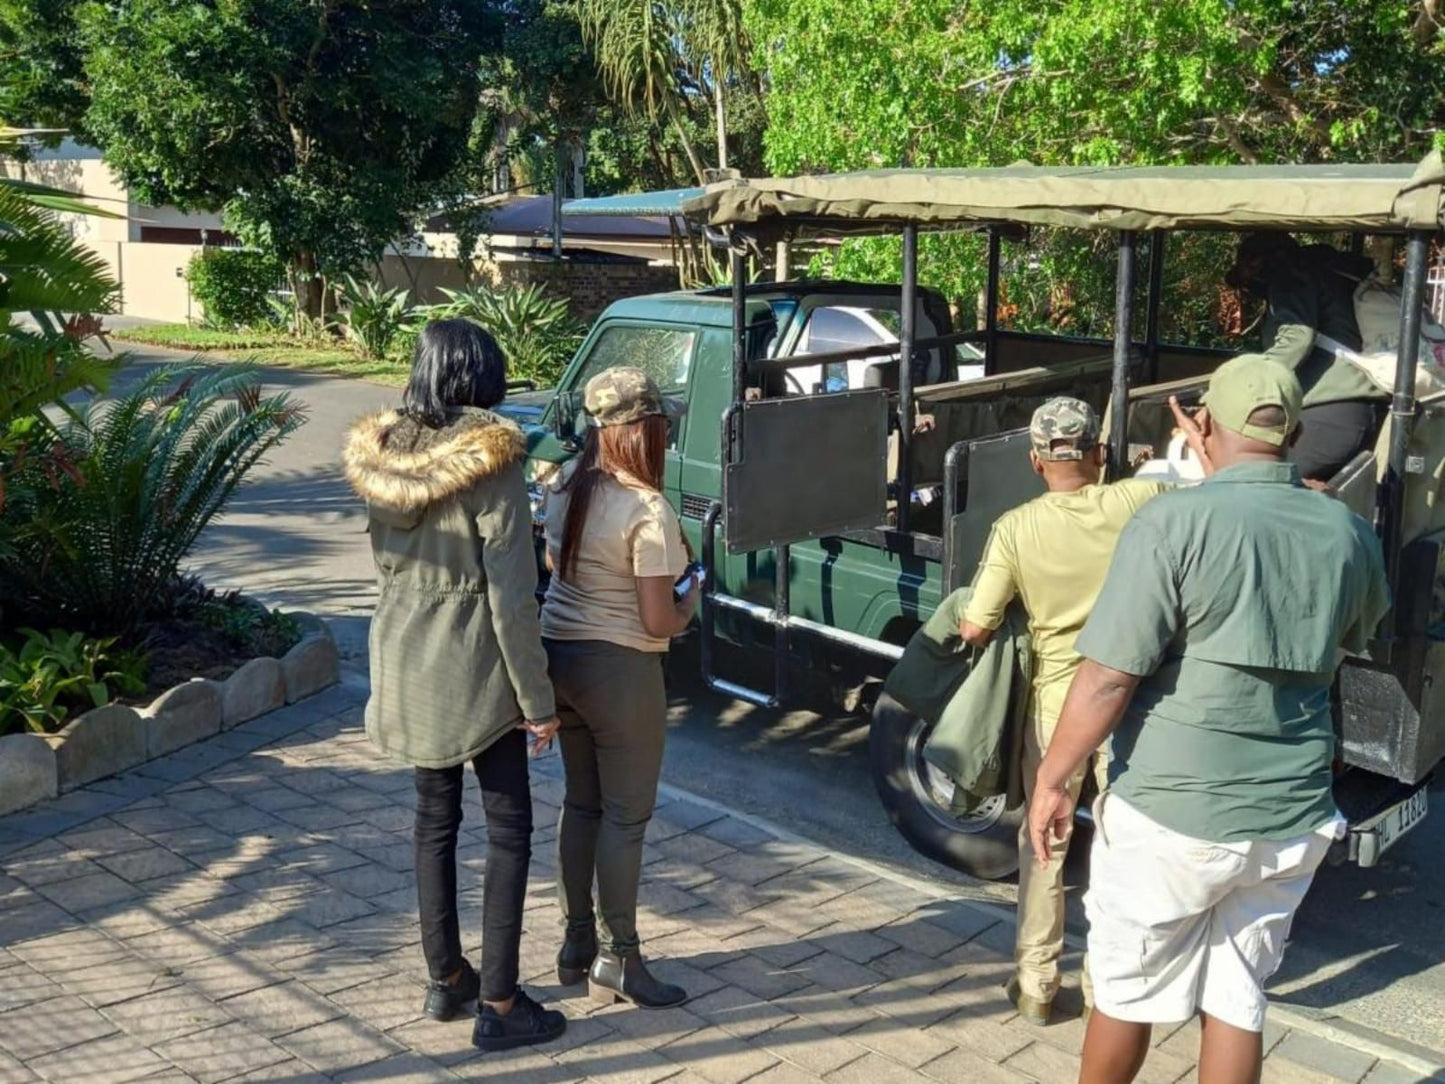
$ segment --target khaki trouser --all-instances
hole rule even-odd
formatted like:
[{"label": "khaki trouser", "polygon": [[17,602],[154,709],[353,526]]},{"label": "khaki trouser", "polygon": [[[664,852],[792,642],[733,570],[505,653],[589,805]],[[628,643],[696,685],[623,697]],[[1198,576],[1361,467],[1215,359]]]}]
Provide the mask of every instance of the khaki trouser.
[{"label": "khaki trouser", "polygon": [[620,954],[635,952],[639,945],[636,916],[645,833],[654,808],[663,755],[667,707],[662,656],[605,642],[548,640],[546,644],[561,726],[558,734],[565,773],[565,795],[559,821],[558,848],[561,910],[568,925],[591,926],[594,915],[594,886],[603,947]]},{"label": "khaki trouser", "polygon": [[[1046,1003],[1053,1000],[1060,987],[1059,962],[1063,952],[1065,913],[1064,866],[1072,825],[1063,845],[1052,848],[1051,859],[1045,868],[1037,866],[1025,819],[1019,835],[1020,857],[1016,954],[1020,992],[1027,998]],[[1040,712],[1031,704],[1029,711],[1030,721],[1026,731],[1022,768],[1026,802],[1031,805],[1038,768],[1057,725],[1057,714]],[[1094,770],[1101,791],[1106,784],[1106,758],[1101,752],[1069,780],[1069,794],[1077,800],[1087,771]],[[1086,1004],[1091,1000],[1086,961],[1083,981]]]}]

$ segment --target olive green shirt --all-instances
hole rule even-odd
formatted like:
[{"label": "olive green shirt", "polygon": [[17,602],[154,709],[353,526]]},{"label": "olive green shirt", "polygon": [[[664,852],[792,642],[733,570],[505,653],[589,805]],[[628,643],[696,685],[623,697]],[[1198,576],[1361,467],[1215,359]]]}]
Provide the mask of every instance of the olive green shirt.
[{"label": "olive green shirt", "polygon": [[1287,839],[1315,830],[1336,816],[1330,786],[1334,742],[1329,693],[1341,649],[1361,652],[1389,604],[1381,547],[1367,524],[1340,502],[1301,486],[1296,467],[1287,463],[1249,462],[1223,469],[1196,487],[1164,494],[1143,507],[1125,527],[1092,615],[1075,642],[1081,656],[1142,679],[1113,738],[1110,789],[1153,820],[1184,835],[1216,842]]},{"label": "olive green shirt", "polygon": [[1317,334],[1325,334],[1347,348],[1360,350],[1362,342],[1354,310],[1354,289],[1373,266],[1369,260],[1344,254],[1326,245],[1310,245],[1293,258],[1281,261],[1269,277],[1263,334],[1264,356],[1294,371],[1300,381],[1306,407],[1347,400],[1376,400],[1388,398],[1361,368],[1315,344]]}]

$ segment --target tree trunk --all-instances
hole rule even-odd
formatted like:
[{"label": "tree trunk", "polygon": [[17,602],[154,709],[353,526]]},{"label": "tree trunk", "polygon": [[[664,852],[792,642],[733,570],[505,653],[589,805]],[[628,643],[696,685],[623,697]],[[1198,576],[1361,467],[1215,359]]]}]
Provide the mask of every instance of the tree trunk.
[{"label": "tree trunk", "polygon": [[298,313],[311,318],[317,318],[321,311],[323,285],[317,271],[317,262],[315,254],[310,252],[296,253],[293,259],[293,271],[295,282],[296,305]]},{"label": "tree trunk", "polygon": [[728,148],[725,103],[724,81],[714,72],[714,91],[716,118],[716,132],[719,169],[724,169],[728,168]]},{"label": "tree trunk", "polygon": [[585,196],[584,186],[585,180],[586,148],[580,141],[573,144],[571,150],[572,172],[572,197],[580,199]]},{"label": "tree trunk", "polygon": [[704,167],[686,131],[682,118],[675,101],[668,97],[666,107],[668,115],[678,134],[685,153],[694,172],[698,185],[705,185],[707,181]]}]

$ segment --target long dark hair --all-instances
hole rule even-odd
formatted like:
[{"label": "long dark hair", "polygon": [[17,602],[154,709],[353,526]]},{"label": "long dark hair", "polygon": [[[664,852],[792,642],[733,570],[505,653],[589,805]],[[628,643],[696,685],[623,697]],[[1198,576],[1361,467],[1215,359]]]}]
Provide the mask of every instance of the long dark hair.
[{"label": "long dark hair", "polygon": [[403,397],[405,411],[431,428],[441,428],[446,424],[450,410],[467,406],[489,409],[502,401],[506,393],[506,358],[492,335],[475,323],[460,318],[429,321],[423,328],[418,338],[410,378]]},{"label": "long dark hair", "polygon": [[576,467],[561,488],[570,495],[562,535],[558,573],[565,580],[572,579],[593,495],[605,476],[623,474],[658,492],[662,490],[669,426],[666,417],[648,416],[637,422],[625,425],[589,428]]}]

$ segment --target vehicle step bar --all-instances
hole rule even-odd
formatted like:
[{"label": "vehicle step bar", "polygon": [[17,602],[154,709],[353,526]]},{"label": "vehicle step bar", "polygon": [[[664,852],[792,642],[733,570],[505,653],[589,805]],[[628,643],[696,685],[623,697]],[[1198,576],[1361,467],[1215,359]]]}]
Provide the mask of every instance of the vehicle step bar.
[{"label": "vehicle step bar", "polygon": [[[774,605],[770,607],[716,591],[716,532],[722,509],[721,503],[714,501],[709,506],[702,527],[702,561],[706,574],[700,613],[702,672],[706,686],[719,693],[763,708],[776,708],[786,701],[790,634],[796,630],[895,664],[902,656],[902,647],[790,614],[789,591],[790,554],[788,546],[775,547]],[[774,689],[769,693],[717,677],[715,670],[715,617],[718,609],[738,614],[774,628]]]}]

